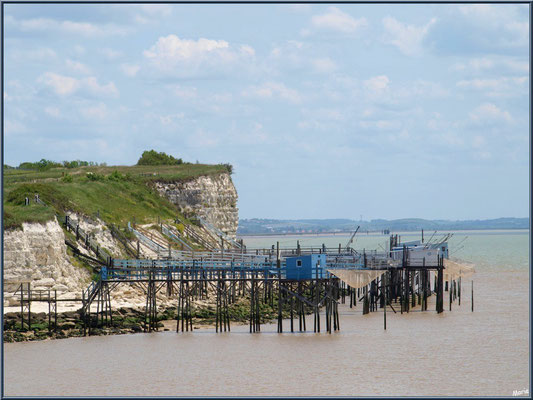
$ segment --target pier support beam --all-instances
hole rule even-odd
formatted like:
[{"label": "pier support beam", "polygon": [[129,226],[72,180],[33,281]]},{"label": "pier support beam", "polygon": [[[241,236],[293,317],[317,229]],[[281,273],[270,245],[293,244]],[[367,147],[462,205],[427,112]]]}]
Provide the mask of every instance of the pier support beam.
[{"label": "pier support beam", "polygon": [[444,278],[443,269],[439,267],[437,274],[437,292],[436,309],[437,313],[442,313],[444,308],[444,302],[443,298],[444,294]]}]

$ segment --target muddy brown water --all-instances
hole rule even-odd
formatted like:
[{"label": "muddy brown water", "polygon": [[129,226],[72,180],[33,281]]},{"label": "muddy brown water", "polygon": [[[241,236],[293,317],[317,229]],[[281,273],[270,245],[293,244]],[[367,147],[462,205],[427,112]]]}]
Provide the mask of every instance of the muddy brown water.
[{"label": "muddy brown water", "polygon": [[[387,331],[383,330],[383,312],[362,316],[360,304],[354,310],[345,305],[339,306],[341,330],[335,333],[276,333],[276,325],[262,325],[261,333],[249,334],[247,326],[232,326],[232,333],[218,333],[208,329],[187,333],[166,332],[99,337],[89,337],[39,342],[4,344],[4,395],[35,396],[253,396],[294,396],[431,395],[512,396],[514,390],[529,389],[529,269],[528,232],[525,237],[506,237],[522,253],[512,263],[506,264],[491,257],[493,264],[480,256],[474,280],[475,312],[471,312],[470,279],[463,281],[462,305],[453,304],[452,312],[448,311],[448,296],[445,295],[445,313],[436,315],[433,302],[427,312],[416,311],[401,315],[387,311]],[[306,326],[313,328],[312,315]],[[289,330],[289,323],[285,320],[284,330]]]}]

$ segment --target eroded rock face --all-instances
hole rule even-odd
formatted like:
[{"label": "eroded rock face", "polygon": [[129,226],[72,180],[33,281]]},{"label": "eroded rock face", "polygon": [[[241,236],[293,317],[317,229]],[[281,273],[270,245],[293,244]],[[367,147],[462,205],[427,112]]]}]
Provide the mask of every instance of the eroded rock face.
[{"label": "eroded rock face", "polygon": [[188,216],[195,214],[206,220],[231,237],[235,238],[238,225],[238,211],[237,204],[238,196],[234,185],[229,174],[225,173],[215,176],[205,176],[199,177],[192,181],[171,183],[156,182],[155,186],[160,195],[167,197],[171,202],[177,205],[182,213]]},{"label": "eroded rock face", "polygon": [[66,251],[65,236],[56,218],[44,224],[32,223],[24,223],[22,230],[9,230],[4,232],[4,261],[3,270],[5,303],[9,304],[10,295],[14,292],[21,283],[31,282],[31,288],[38,290],[57,290],[58,294],[75,293],[77,298],[90,281],[90,275],[87,270],[74,266],[70,262]]}]

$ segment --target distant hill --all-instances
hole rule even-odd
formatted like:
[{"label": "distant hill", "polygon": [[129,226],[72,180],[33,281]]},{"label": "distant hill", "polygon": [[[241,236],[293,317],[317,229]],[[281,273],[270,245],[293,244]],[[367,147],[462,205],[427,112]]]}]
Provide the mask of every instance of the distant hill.
[{"label": "distant hill", "polygon": [[312,219],[290,220],[260,219],[240,219],[237,233],[242,235],[268,233],[318,233],[354,231],[358,225],[361,231],[381,231],[385,230],[396,231],[441,230],[471,230],[494,229],[529,229],[529,218],[503,218],[484,220],[466,220],[460,221],[438,220],[428,220],[415,218],[393,220],[377,219],[369,221],[358,221],[347,219]]}]

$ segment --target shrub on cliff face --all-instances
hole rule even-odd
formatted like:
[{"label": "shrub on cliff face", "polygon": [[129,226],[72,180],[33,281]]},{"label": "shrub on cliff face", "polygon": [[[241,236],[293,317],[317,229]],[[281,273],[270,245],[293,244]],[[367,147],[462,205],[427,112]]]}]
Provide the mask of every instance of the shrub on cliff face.
[{"label": "shrub on cliff face", "polygon": [[93,181],[102,181],[105,179],[104,175],[96,173],[90,172],[89,171],[86,175],[88,179],[88,180]]},{"label": "shrub on cliff face", "polygon": [[232,165],[228,163],[224,164],[223,164],[227,170],[227,171],[230,175],[233,174],[233,165]]},{"label": "shrub on cliff face", "polygon": [[126,176],[120,173],[119,171],[115,170],[111,173],[111,174],[107,176],[107,179],[113,181],[124,181],[126,180]]},{"label": "shrub on cliff face", "polygon": [[162,152],[159,153],[154,150],[144,151],[137,163],[137,165],[178,165],[183,164],[182,158],[177,159],[172,156]]},{"label": "shrub on cliff face", "polygon": [[67,183],[72,183],[73,181],[73,176],[67,173],[61,178],[61,181]]}]

